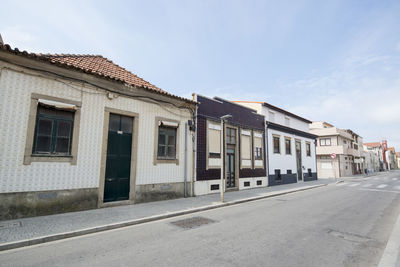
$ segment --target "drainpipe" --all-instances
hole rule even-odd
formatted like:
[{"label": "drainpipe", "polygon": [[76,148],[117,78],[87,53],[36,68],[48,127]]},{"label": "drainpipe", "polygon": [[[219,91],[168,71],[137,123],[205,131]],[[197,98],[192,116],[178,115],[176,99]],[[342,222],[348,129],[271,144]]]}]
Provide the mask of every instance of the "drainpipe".
[{"label": "drainpipe", "polygon": [[266,132],[265,130],[266,134],[266,143],[265,141],[266,145],[266,170],[268,186],[270,186],[269,183],[269,168],[270,164],[269,161],[269,157],[268,140],[268,123],[267,121],[265,122],[266,126]]},{"label": "drainpipe", "polygon": [[188,155],[187,150],[188,142],[187,138],[188,134],[188,124],[189,123],[185,122],[185,142],[184,159],[185,159],[184,162],[184,196],[186,199],[187,195],[187,153]]},{"label": "drainpipe", "polygon": [[315,166],[317,181],[318,179],[318,168],[317,155],[316,150],[318,142],[318,137],[314,139],[314,152],[315,162]]},{"label": "drainpipe", "polygon": [[[192,151],[193,154],[192,159],[192,172],[191,191],[191,195],[193,198],[194,194],[194,183],[197,179],[197,105],[196,107],[193,116],[194,130],[194,134],[192,137],[192,146],[193,144]],[[196,101],[197,103],[197,98],[195,94],[193,92],[192,97],[193,97],[193,101]]]}]

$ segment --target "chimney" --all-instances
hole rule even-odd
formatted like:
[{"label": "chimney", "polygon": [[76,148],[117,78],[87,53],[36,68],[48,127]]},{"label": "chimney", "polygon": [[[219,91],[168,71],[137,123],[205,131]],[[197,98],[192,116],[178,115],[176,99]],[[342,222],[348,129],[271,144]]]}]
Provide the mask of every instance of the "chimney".
[{"label": "chimney", "polygon": [[0,33],[0,45],[4,45],[3,39],[2,38]]}]

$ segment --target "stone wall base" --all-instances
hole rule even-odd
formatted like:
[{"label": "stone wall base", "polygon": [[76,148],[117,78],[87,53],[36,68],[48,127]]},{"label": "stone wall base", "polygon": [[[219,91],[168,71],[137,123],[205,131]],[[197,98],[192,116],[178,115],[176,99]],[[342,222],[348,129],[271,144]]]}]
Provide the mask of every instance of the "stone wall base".
[{"label": "stone wall base", "polygon": [[84,189],[61,190],[47,191],[28,192],[6,193],[0,193],[0,220],[18,219],[18,218],[38,216],[84,210],[97,208],[98,196],[98,188],[88,188]]},{"label": "stone wall base", "polygon": [[[135,196],[135,203],[139,203],[155,201],[166,200],[184,197],[184,182],[178,183],[166,183],[156,184],[136,185]],[[190,196],[191,185],[189,181],[187,184],[187,196]]]}]

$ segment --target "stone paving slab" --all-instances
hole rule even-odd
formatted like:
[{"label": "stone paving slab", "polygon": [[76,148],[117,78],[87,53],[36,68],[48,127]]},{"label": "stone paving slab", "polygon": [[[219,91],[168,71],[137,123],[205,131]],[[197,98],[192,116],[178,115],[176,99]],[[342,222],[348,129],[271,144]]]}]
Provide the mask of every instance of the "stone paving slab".
[{"label": "stone paving slab", "polygon": [[108,230],[144,222],[171,217],[224,206],[246,202],[280,194],[285,194],[308,189],[337,182],[333,179],[324,179],[320,180],[277,186],[229,192],[225,192],[225,203],[221,203],[219,194],[214,194],[202,196],[147,203],[119,206],[76,212],[11,220],[1,222],[6,227],[0,228],[0,250],[8,249],[41,243],[100,231]]}]

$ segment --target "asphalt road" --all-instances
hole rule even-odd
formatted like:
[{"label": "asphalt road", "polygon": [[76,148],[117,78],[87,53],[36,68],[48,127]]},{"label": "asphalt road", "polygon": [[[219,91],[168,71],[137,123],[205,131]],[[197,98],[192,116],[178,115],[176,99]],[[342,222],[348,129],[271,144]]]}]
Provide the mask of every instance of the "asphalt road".
[{"label": "asphalt road", "polygon": [[[0,266],[179,266],[374,266],[378,264],[400,210],[400,171],[364,179],[353,179],[337,185],[331,185],[315,189],[208,211],[90,235],[78,237],[30,247],[0,252]],[[176,222],[183,219],[189,219],[182,222]]]}]

